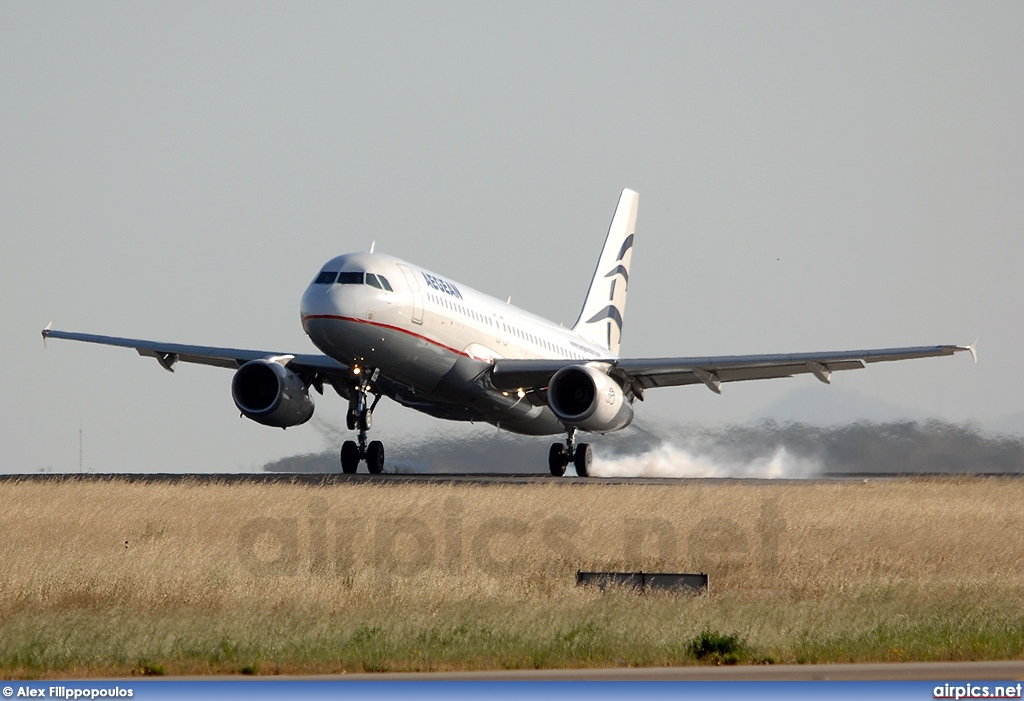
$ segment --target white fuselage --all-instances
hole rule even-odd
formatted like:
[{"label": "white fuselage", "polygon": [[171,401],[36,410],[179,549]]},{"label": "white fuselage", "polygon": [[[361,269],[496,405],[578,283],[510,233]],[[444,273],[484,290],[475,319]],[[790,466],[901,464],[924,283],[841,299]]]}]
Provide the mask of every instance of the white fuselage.
[{"label": "white fuselage", "polygon": [[[443,418],[486,421],[515,432],[547,435],[566,430],[544,403],[493,388],[485,373],[494,360],[502,358],[528,359],[611,360],[609,351],[589,342],[568,329],[400,259],[381,254],[353,253],[336,257],[323,266],[319,277],[307,289],[300,304],[304,331],[321,351],[346,365],[379,370],[381,391],[400,403]],[[340,281],[330,281],[333,273],[342,273]]]}]

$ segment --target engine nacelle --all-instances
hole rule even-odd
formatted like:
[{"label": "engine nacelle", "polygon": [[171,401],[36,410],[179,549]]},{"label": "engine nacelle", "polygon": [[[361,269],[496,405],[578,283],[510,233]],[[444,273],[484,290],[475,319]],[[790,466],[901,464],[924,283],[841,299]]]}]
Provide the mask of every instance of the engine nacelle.
[{"label": "engine nacelle", "polygon": [[285,428],[302,424],[310,419],[314,410],[314,405],[306,386],[300,377],[277,362],[261,359],[248,362],[240,367],[233,377],[231,389],[233,401],[243,415],[263,425]]},{"label": "engine nacelle", "polygon": [[618,430],[629,425],[633,417],[633,410],[622,389],[616,381],[598,369],[587,365],[572,365],[560,369],[550,380],[548,390],[548,404],[558,419],[567,425],[586,431],[603,433]]}]

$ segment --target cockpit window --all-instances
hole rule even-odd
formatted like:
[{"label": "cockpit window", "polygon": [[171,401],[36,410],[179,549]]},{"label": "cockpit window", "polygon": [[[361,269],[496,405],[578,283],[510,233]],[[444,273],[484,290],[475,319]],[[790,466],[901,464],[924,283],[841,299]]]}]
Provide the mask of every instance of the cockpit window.
[{"label": "cockpit window", "polygon": [[342,271],[343,272],[326,271],[322,271],[315,280],[315,284],[333,284],[331,283],[357,285],[366,284],[379,289],[385,290],[389,292],[394,292],[391,286],[383,275],[376,275],[371,273]]}]

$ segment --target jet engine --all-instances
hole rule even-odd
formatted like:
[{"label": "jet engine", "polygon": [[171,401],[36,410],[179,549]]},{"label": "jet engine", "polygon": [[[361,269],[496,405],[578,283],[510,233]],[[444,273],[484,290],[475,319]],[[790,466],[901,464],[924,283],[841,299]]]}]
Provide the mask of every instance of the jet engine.
[{"label": "jet engine", "polygon": [[548,390],[548,404],[557,418],[565,424],[585,431],[602,433],[618,430],[629,425],[633,417],[632,407],[619,384],[613,379],[595,367],[584,365],[572,365],[560,369],[550,380]]},{"label": "jet engine", "polygon": [[232,397],[237,407],[244,416],[263,425],[285,428],[302,424],[310,419],[314,410],[314,404],[302,379],[284,366],[271,360],[260,359],[244,363],[234,375],[231,388]]}]

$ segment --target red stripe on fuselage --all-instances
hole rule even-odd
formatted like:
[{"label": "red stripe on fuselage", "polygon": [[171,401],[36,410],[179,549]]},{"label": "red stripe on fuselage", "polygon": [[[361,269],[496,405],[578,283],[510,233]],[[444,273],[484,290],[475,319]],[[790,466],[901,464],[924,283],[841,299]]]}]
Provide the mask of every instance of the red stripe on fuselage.
[{"label": "red stripe on fuselage", "polygon": [[439,342],[422,335],[400,327],[368,320],[337,315],[321,314],[323,315],[308,315],[302,319],[303,325],[307,320],[314,319],[327,319],[351,322],[369,325],[378,328],[399,332],[439,347],[457,355],[471,359],[490,363],[491,361],[484,359],[476,358],[464,352],[457,350]]}]

